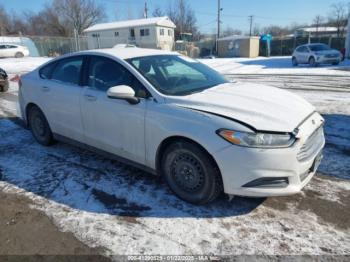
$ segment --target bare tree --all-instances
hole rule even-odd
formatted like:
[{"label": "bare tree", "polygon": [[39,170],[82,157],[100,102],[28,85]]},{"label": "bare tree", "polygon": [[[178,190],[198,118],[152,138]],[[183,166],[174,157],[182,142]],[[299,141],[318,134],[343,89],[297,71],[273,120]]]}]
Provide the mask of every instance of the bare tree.
[{"label": "bare tree", "polygon": [[348,16],[347,7],[348,7],[346,3],[344,2],[340,2],[331,5],[331,12],[329,16],[329,20],[331,25],[335,26],[337,29],[337,36],[339,37],[343,37],[345,32],[345,28],[347,24],[347,20]]},{"label": "bare tree", "polygon": [[253,36],[259,36],[260,34],[260,28],[259,24],[256,24],[255,22],[253,29],[253,33],[252,31]]},{"label": "bare tree", "polygon": [[181,34],[182,33],[192,33],[193,37],[196,38],[199,36],[198,31],[198,29],[196,25],[197,21],[194,10],[191,7],[186,0],[177,0],[174,5],[171,3],[169,4],[167,12],[168,17],[174,22],[176,26],[175,33],[175,37],[178,38]]},{"label": "bare tree", "polygon": [[8,33],[9,29],[9,16],[6,11],[2,5],[0,5],[0,35],[6,35]]},{"label": "bare tree", "polygon": [[56,14],[60,24],[69,24],[70,34],[74,30],[76,30],[78,34],[82,34],[83,30],[101,21],[105,18],[105,12],[103,6],[97,4],[92,0],[53,0],[52,5],[52,9]]},{"label": "bare tree", "polygon": [[273,36],[282,36],[290,33],[290,30],[286,27],[281,27],[277,25],[270,25],[270,26],[263,28],[262,32],[266,34],[269,34]]},{"label": "bare tree", "polygon": [[160,7],[157,7],[153,10],[152,15],[154,17],[161,17],[165,15],[165,14]]},{"label": "bare tree", "polygon": [[223,37],[237,35],[242,35],[242,31],[238,29],[235,29],[229,26],[228,26],[223,30],[222,35]]},{"label": "bare tree", "polygon": [[313,23],[316,28],[316,37],[320,36],[319,35],[319,31],[320,25],[321,27],[324,21],[324,17],[320,16],[322,15],[318,15],[314,18]]}]

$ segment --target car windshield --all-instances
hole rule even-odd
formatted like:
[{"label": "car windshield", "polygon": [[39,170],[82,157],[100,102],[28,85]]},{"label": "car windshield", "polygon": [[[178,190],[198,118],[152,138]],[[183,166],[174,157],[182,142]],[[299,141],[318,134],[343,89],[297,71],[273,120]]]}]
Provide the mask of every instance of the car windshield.
[{"label": "car windshield", "polygon": [[150,56],[127,59],[127,61],[135,68],[160,92],[167,95],[173,95],[177,96],[186,95],[202,91],[220,84],[226,83],[228,82],[222,75],[205,65],[193,59],[184,56],[176,55],[157,55],[155,56]]},{"label": "car windshield", "polygon": [[331,50],[331,48],[326,45],[322,44],[318,45],[311,45],[308,47],[312,50],[310,51],[324,51]]}]

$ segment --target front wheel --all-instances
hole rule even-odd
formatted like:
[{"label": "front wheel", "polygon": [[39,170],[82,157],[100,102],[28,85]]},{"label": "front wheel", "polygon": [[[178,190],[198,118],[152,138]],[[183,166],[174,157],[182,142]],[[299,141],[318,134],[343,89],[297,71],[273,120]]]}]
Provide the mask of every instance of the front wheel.
[{"label": "front wheel", "polygon": [[218,197],[223,190],[221,176],[219,170],[211,157],[200,147],[192,143],[185,141],[179,141],[168,146],[163,155],[162,160],[162,172],[171,190],[181,199],[194,204],[205,204],[212,201]]},{"label": "front wheel", "polygon": [[22,52],[18,52],[15,54],[15,58],[20,58],[24,57],[24,54]]},{"label": "front wheel", "polygon": [[309,60],[309,65],[312,67],[316,67],[317,65],[316,61],[314,57],[310,57]]},{"label": "front wheel", "polygon": [[28,116],[29,126],[33,135],[37,142],[45,146],[48,146],[52,144],[54,140],[53,139],[53,135],[48,123],[44,115],[40,109],[35,106],[30,109]]}]

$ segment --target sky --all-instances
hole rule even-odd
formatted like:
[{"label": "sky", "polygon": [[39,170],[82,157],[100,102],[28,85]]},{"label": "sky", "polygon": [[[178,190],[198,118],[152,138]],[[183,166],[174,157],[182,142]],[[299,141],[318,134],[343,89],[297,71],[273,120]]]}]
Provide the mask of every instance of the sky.
[{"label": "sky", "polygon": [[[254,18],[253,23],[262,27],[274,24],[283,26],[295,23],[311,23],[313,19],[316,15],[321,15],[327,17],[330,11],[330,5],[343,0],[221,0],[222,12],[222,30],[229,26],[247,32],[249,29],[249,23],[248,16],[253,14]],[[146,1],[151,14],[154,8],[158,7],[166,9],[170,3],[177,0],[96,0],[94,1],[105,6],[107,15],[106,22],[118,20],[123,20],[129,17],[137,18],[141,15],[144,4]],[[217,0],[187,0],[196,13],[198,27],[201,32],[208,33],[214,32],[216,27]],[[14,11],[18,13],[22,11],[39,11],[49,0],[0,0],[0,4],[5,7],[9,12]]]}]

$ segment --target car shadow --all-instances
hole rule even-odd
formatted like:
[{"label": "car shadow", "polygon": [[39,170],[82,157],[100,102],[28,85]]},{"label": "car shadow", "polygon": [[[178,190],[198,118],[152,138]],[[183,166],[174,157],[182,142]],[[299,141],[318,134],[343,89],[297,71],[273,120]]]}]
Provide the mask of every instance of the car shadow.
[{"label": "car shadow", "polygon": [[319,172],[337,178],[349,180],[350,178],[350,115],[334,114],[326,114],[322,116],[325,118],[325,125],[324,129],[325,133],[326,143],[323,153],[324,157],[319,168]]},{"label": "car shadow", "polygon": [[91,212],[130,217],[158,217],[171,218],[182,217],[205,218],[227,217],[244,215],[250,213],[263,202],[265,198],[250,198],[236,197],[230,201],[224,196],[205,206],[196,206],[185,202],[175,197],[162,180],[143,171],[103,157],[92,152],[62,143],[57,143],[50,147],[44,147],[36,143],[29,130],[25,129],[17,118],[1,118],[0,123],[0,180],[4,181],[37,195],[75,209]]}]

